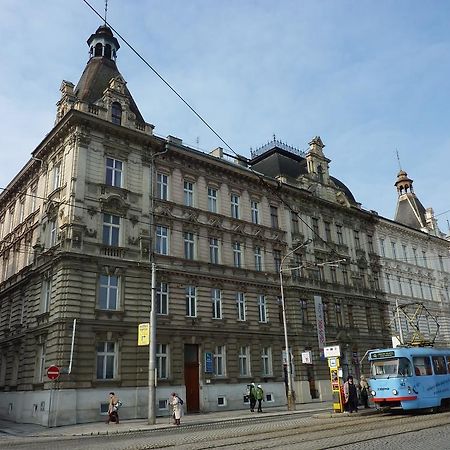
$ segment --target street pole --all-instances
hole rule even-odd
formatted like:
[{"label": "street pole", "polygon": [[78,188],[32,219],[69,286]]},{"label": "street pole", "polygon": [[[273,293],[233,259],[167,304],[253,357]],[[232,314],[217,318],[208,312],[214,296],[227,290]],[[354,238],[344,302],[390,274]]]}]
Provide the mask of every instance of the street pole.
[{"label": "street pole", "polygon": [[156,281],[156,265],[153,261],[151,264],[151,300],[150,323],[149,361],[148,386],[149,387],[148,398],[148,424],[152,425],[155,424],[156,418],[155,406],[156,404],[156,303],[155,299]]},{"label": "street pole", "polygon": [[290,412],[296,409],[295,392],[293,388],[292,372],[291,361],[291,357],[288,339],[287,325],[286,312],[284,292],[283,279],[283,264],[287,257],[291,255],[298,250],[304,246],[309,244],[310,240],[308,240],[303,243],[288,253],[282,258],[279,269],[280,283],[281,296],[282,310],[283,321],[286,358],[287,369],[288,387],[287,405]]}]

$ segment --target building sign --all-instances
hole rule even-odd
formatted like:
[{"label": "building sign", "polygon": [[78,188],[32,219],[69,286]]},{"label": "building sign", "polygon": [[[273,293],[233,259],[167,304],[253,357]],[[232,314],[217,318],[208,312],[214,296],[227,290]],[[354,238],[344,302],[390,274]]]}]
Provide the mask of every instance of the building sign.
[{"label": "building sign", "polygon": [[369,358],[372,359],[379,359],[395,357],[395,351],[382,351],[378,352],[373,352],[369,354]]},{"label": "building sign", "polygon": [[142,323],[138,325],[138,346],[144,346],[149,345],[150,341],[150,324],[148,323]]},{"label": "building sign", "polygon": [[212,352],[205,352],[204,357],[205,374],[206,373],[213,373],[213,356]]},{"label": "building sign", "polygon": [[302,361],[303,364],[312,364],[312,352],[309,350],[301,353]]},{"label": "building sign", "polygon": [[336,346],[332,346],[324,347],[324,356],[328,358],[333,357],[338,357],[341,355],[340,350],[340,346],[338,345],[334,345]]},{"label": "building sign", "polygon": [[325,329],[324,316],[323,305],[321,296],[314,296],[315,311],[316,317],[316,322],[318,341],[319,350],[322,355],[326,342]]}]

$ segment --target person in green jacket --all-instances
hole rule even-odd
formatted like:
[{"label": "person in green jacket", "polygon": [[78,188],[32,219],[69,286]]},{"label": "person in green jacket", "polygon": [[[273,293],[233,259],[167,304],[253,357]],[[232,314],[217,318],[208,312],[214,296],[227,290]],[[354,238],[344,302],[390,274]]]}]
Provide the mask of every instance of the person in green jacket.
[{"label": "person in green jacket", "polygon": [[257,411],[262,413],[262,406],[261,404],[264,398],[264,392],[260,383],[257,387],[256,390],[256,398],[258,402],[258,407]]}]

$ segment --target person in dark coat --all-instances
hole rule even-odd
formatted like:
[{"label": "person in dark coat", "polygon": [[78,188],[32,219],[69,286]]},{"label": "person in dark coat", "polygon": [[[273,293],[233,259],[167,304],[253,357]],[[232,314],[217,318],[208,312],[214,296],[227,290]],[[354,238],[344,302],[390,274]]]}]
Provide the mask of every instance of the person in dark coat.
[{"label": "person in dark coat", "polygon": [[358,398],[357,389],[355,385],[353,380],[353,376],[349,375],[346,382],[344,384],[344,394],[345,410],[350,413],[354,412],[358,412]]}]

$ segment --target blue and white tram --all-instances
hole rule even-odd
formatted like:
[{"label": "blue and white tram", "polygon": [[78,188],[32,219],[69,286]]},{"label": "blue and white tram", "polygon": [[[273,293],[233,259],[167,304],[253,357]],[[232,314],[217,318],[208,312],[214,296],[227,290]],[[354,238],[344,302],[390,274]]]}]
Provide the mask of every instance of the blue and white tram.
[{"label": "blue and white tram", "polygon": [[373,350],[369,352],[368,358],[371,370],[369,383],[373,402],[380,406],[400,407],[406,410],[425,408],[431,408],[450,405],[450,349],[439,349],[427,347],[397,347],[397,348]]}]

